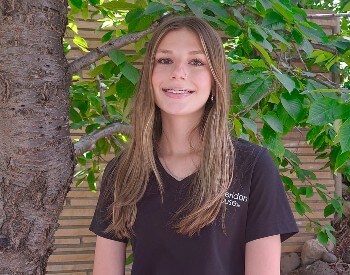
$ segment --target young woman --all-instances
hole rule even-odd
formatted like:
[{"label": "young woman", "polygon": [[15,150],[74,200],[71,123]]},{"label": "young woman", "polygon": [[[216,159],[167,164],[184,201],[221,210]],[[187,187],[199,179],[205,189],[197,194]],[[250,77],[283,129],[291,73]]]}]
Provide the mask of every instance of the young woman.
[{"label": "young woman", "polygon": [[277,275],[280,271],[281,242],[293,235],[298,231],[277,170],[267,150],[243,140],[231,138],[227,121],[230,93],[229,77],[222,42],[218,34],[205,22],[195,17],[172,17],[161,24],[152,37],[144,60],[144,65],[135,100],[133,114],[133,134],[129,147],[107,165],[101,184],[101,193],[90,229],[97,234],[94,268],[94,274],[124,274],[125,254],[126,243],[131,240],[134,258],[132,275],[177,275],[181,274],[202,275],[233,275]]}]

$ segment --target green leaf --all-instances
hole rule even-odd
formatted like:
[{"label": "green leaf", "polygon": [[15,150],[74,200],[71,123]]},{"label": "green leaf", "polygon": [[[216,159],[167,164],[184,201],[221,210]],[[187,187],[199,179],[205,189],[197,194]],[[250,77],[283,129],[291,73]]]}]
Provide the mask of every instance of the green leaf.
[{"label": "green leaf", "polygon": [[101,72],[105,79],[108,79],[112,77],[113,75],[113,71],[115,67],[116,67],[114,62],[112,61],[110,61],[104,64],[103,65],[102,71]]},{"label": "green leaf", "polygon": [[94,173],[92,169],[90,169],[90,170],[87,177],[87,181],[89,185],[90,190],[92,191],[96,191],[96,179]]},{"label": "green leaf", "polygon": [[250,130],[254,133],[256,134],[257,132],[257,126],[256,122],[248,118],[247,118],[242,117],[240,118],[244,124],[244,126]]},{"label": "green leaf", "polygon": [[269,34],[271,35],[272,39],[279,41],[285,45],[288,46],[290,46],[290,43],[282,36],[275,31],[273,30],[269,30]]},{"label": "green leaf", "polygon": [[328,242],[328,238],[327,233],[326,233],[322,231],[321,231],[317,234],[317,238],[320,242],[322,244],[326,245]]},{"label": "green leaf", "polygon": [[309,198],[313,196],[314,195],[313,188],[311,186],[307,186],[306,189],[306,198]]},{"label": "green leaf", "polygon": [[300,47],[307,55],[308,56],[310,56],[313,51],[313,47],[311,43],[295,28],[293,28],[292,31],[292,37],[293,37],[295,41]]},{"label": "green leaf", "polygon": [[294,19],[293,12],[281,2],[277,0],[272,0],[271,2],[273,9],[283,16],[283,18],[287,21],[291,23]]},{"label": "green leaf", "polygon": [[81,170],[74,174],[73,178],[74,176],[74,178],[79,177],[85,174],[86,170],[87,169],[82,169],[84,170]]},{"label": "green leaf", "polygon": [[147,14],[162,13],[166,11],[167,11],[167,9],[165,5],[161,3],[157,2],[150,2],[147,6],[145,12],[143,13]]},{"label": "green leaf", "polygon": [[124,76],[122,76],[119,80],[116,85],[116,91],[119,98],[127,98],[132,97],[133,93],[135,89],[135,85],[131,82]]},{"label": "green leaf", "polygon": [[125,53],[121,51],[115,50],[113,50],[108,54],[111,59],[115,64],[119,66],[121,64],[124,62],[125,62],[126,58],[125,57]]},{"label": "green leaf", "polygon": [[155,17],[155,15],[143,15],[137,19],[132,20],[129,24],[128,27],[128,31],[131,32],[136,32],[145,30],[151,26],[154,21]]},{"label": "green leaf", "polygon": [[285,26],[285,22],[282,16],[272,10],[269,10],[266,14],[263,20],[262,25],[268,29],[277,30],[283,29]]},{"label": "green leaf", "polygon": [[281,140],[275,131],[274,131],[268,126],[264,125],[261,131],[261,135],[262,135],[264,139],[262,142],[262,144],[273,152],[276,156],[281,157],[284,155],[285,149]]},{"label": "green leaf", "polygon": [[231,19],[223,18],[219,18],[220,21],[225,23],[226,26],[225,31],[226,33],[232,37],[236,37],[240,35],[242,33],[242,29],[240,25],[235,21]]},{"label": "green leaf", "polygon": [[307,55],[308,56],[312,53],[314,49],[312,45],[309,41],[308,39],[304,38],[303,39],[300,45],[301,48]]},{"label": "green leaf", "polygon": [[343,6],[342,11],[347,12],[345,11],[350,11],[350,2],[346,3],[346,1],[343,2],[344,4],[343,3],[344,7]]},{"label": "green leaf", "polygon": [[325,195],[321,190],[317,189],[317,192],[321,198],[324,203],[328,203],[328,201]]},{"label": "green leaf", "polygon": [[303,36],[297,29],[293,28],[292,31],[292,36],[297,44],[301,45],[303,41]]},{"label": "green leaf", "polygon": [[345,152],[350,151],[350,118],[349,118],[342,124],[339,130],[339,139],[342,151]]},{"label": "green leaf", "polygon": [[302,201],[300,201],[298,202],[302,205],[306,212],[311,213],[312,213],[312,211],[309,205]]},{"label": "green leaf", "polygon": [[295,201],[294,206],[296,210],[300,215],[304,215],[305,214],[305,210],[303,206],[298,202],[296,202]]},{"label": "green leaf", "polygon": [[254,81],[243,86],[239,88],[239,96],[242,102],[242,105],[247,106],[252,104],[263,97],[264,94],[270,89],[271,79],[267,78],[268,79],[261,79],[259,78]]},{"label": "green leaf", "polygon": [[234,130],[237,137],[240,137],[242,132],[242,125],[238,119],[236,118],[235,117],[233,121],[234,125]]},{"label": "green leaf", "polygon": [[99,128],[100,125],[96,123],[89,125],[85,128],[85,133],[88,134]]},{"label": "green leaf", "polygon": [[78,180],[77,181],[75,185],[76,187],[80,186],[82,182],[86,179],[86,176]]},{"label": "green leaf", "polygon": [[81,116],[75,109],[71,107],[70,110],[70,120],[75,123],[78,123],[82,121],[82,117]]},{"label": "green leaf", "polygon": [[84,20],[87,20],[88,18],[89,11],[88,6],[88,2],[83,2],[82,4],[81,11],[81,15]]},{"label": "green leaf", "polygon": [[116,0],[114,1],[106,2],[101,5],[103,7],[107,9],[111,9],[116,11],[123,10],[129,10],[133,9],[137,7],[137,5],[126,1],[124,0]]},{"label": "green leaf", "polygon": [[271,64],[275,64],[274,60],[273,62],[270,56],[267,52],[261,45],[256,42],[252,40],[249,40],[250,44],[252,44],[262,55],[265,59],[265,60],[269,65]]},{"label": "green leaf", "polygon": [[259,78],[259,74],[254,74],[250,71],[233,71],[231,74],[231,78],[233,82],[237,83],[238,85],[242,85],[248,83],[250,83],[254,81]]},{"label": "green leaf", "polygon": [[114,32],[115,31],[109,31],[103,35],[101,39],[102,43],[109,41],[112,37]]},{"label": "green leaf", "polygon": [[331,204],[327,205],[324,209],[324,217],[327,217],[335,213],[335,209],[333,205]]},{"label": "green leaf", "polygon": [[185,0],[186,3],[189,8],[194,14],[195,15],[200,18],[202,18],[204,14],[203,15],[202,5],[199,5],[196,1],[190,0]]},{"label": "green leaf", "polygon": [[324,184],[316,183],[316,186],[319,188],[327,191],[327,188]]},{"label": "green leaf", "polygon": [[283,175],[281,178],[285,185],[286,185],[288,191],[293,185],[294,185],[292,180],[288,177]]},{"label": "green leaf", "polygon": [[264,8],[266,10],[271,9],[272,5],[271,7],[271,2],[268,0],[259,0],[259,1]]},{"label": "green leaf", "polygon": [[140,75],[139,71],[131,64],[129,62],[125,62],[121,67],[121,71],[124,76],[131,82],[135,85],[138,82]]},{"label": "green leaf", "polygon": [[329,239],[335,244],[337,243],[335,242],[337,242],[335,237],[334,236],[331,232],[330,233],[328,229],[326,232]]},{"label": "green leaf", "polygon": [[346,163],[349,161],[350,153],[348,150],[347,152],[346,152],[339,154],[338,154],[335,165],[335,172],[337,172],[339,168],[340,168]]},{"label": "green leaf", "polygon": [[339,215],[341,217],[343,213],[343,211],[341,203],[336,199],[332,198],[331,200],[331,204],[334,208],[335,210]]},{"label": "green leaf", "polygon": [[301,164],[301,161],[298,156],[290,151],[291,150],[285,149],[284,157],[288,158],[289,159],[295,163],[297,164]]},{"label": "green leaf", "polygon": [[208,10],[212,12],[216,15],[223,18],[228,18],[230,17],[226,10],[225,9],[223,4],[215,2],[206,2],[204,5],[204,7]]},{"label": "green leaf", "polygon": [[323,30],[320,26],[312,22],[308,21],[309,22],[304,21],[300,21],[295,24],[299,27],[298,28],[302,34],[303,34],[307,37],[315,41],[326,43],[328,41],[326,33]]},{"label": "green leaf", "polygon": [[74,33],[78,34],[78,28],[76,24],[71,22],[68,24],[68,26]]},{"label": "green leaf", "polygon": [[82,5],[82,0],[70,0],[70,3],[74,6],[79,9],[81,9]]},{"label": "green leaf", "polygon": [[275,71],[273,72],[275,76],[287,90],[290,93],[294,90],[295,86],[295,84],[293,80],[286,74],[280,73],[282,72]]},{"label": "green leaf", "polygon": [[314,125],[324,125],[332,122],[337,119],[340,119],[346,116],[350,112],[350,108],[346,107],[345,104],[341,104],[338,100],[330,98],[321,98],[313,102],[310,109],[308,118],[307,122]]},{"label": "green leaf", "polygon": [[83,38],[79,36],[75,36],[73,39],[73,43],[79,47],[82,51],[87,52],[88,52],[87,47],[88,49],[88,44],[86,40]]},{"label": "green leaf", "polygon": [[102,108],[101,103],[99,98],[95,97],[90,97],[89,100],[90,98],[91,107],[92,105],[95,109],[97,113],[98,112],[100,115],[102,112]]},{"label": "green leaf", "polygon": [[284,93],[280,96],[281,102],[284,108],[293,119],[297,122],[298,122],[303,118],[304,114],[303,106],[296,94],[292,94]]},{"label": "green leaf", "polygon": [[126,14],[125,18],[125,22],[129,24],[133,22],[134,21],[138,21],[138,19],[142,17],[144,13],[144,9],[139,7],[138,8],[132,9]]},{"label": "green leaf", "polygon": [[273,112],[269,112],[268,114],[262,116],[262,119],[275,131],[279,133],[283,133],[283,125],[277,114]]}]

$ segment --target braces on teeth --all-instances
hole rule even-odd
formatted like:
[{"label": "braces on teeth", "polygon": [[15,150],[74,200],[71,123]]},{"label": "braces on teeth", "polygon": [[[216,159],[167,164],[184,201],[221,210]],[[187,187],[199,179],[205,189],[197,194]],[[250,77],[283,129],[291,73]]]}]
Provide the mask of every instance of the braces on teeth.
[{"label": "braces on teeth", "polygon": [[170,89],[162,89],[166,92],[169,92],[175,94],[180,94],[191,93],[193,92],[185,89],[178,90]]}]

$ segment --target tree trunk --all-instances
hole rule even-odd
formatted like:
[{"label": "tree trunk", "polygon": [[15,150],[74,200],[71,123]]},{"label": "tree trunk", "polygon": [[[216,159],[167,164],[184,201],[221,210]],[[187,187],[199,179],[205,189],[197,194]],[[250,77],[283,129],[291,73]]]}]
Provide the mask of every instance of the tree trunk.
[{"label": "tree trunk", "polygon": [[45,274],[47,260],[53,249],[53,236],[58,225],[57,221],[72,179],[75,162],[74,151],[69,131],[69,89],[68,64],[63,52],[62,40],[67,22],[67,0],[0,0],[0,274]]}]

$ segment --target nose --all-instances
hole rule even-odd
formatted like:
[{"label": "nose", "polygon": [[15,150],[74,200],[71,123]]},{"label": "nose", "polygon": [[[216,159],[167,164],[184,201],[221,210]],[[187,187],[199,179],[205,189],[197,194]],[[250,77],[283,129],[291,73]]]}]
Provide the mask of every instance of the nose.
[{"label": "nose", "polygon": [[177,65],[172,72],[171,77],[173,79],[187,79],[187,74],[183,66],[181,65]]}]

